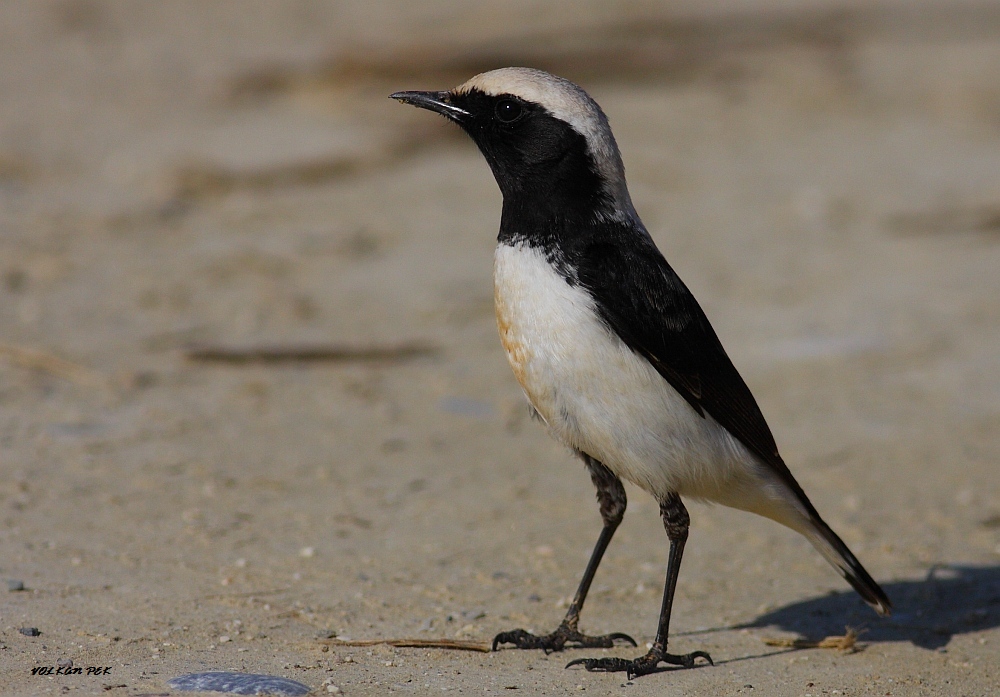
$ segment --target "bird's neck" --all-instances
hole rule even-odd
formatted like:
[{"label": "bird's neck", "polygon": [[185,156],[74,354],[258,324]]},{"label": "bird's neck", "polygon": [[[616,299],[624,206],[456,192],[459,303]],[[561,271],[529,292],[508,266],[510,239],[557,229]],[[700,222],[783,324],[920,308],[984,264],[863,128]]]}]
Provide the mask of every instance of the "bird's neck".
[{"label": "bird's neck", "polygon": [[635,219],[630,202],[628,210],[622,210],[603,190],[593,191],[585,197],[566,197],[564,192],[540,189],[504,193],[502,212],[498,241],[507,244],[517,244],[522,243],[541,248],[560,248],[568,251],[593,235],[609,223],[625,223]]},{"label": "bird's neck", "polygon": [[505,195],[498,238],[499,243],[514,244],[526,244],[530,246],[546,248],[555,247],[563,247],[573,235],[573,231],[586,228],[592,224],[593,216],[581,215],[581,211],[569,207],[552,205],[552,199],[539,200],[533,196],[513,196]]}]

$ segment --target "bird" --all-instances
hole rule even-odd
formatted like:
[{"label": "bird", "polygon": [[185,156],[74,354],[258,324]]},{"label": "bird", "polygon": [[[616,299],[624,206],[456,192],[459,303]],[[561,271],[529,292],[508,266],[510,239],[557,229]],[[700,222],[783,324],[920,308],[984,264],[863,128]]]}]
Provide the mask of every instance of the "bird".
[{"label": "bird", "polygon": [[389,98],[439,114],[460,127],[475,142],[491,169],[503,198],[493,273],[495,314],[500,338],[512,370],[532,409],[552,436],[580,456],[596,488],[603,527],[567,613],[555,632],[538,636],[520,628],[495,635],[492,650],[508,644],[521,649],[607,648],[636,642],[625,633],[589,636],[579,632],[579,616],[601,559],[624,515],[627,502],[623,479],[656,498],[669,543],[668,564],[656,637],[647,653],[632,660],[613,656],[570,661],[590,671],[625,672],[630,678],[657,672],[661,663],[687,668],[713,663],[709,653],[668,654],[668,631],[677,580],[690,523],[684,499],[716,503],[767,517],[805,536],[819,552],[881,617],[891,614],[891,600],[835,532],[825,523],[780,456],[771,431],[752,393],[727,354],[700,305],[659,250],[636,211],[627,188],[623,160],[604,111],[582,88],[570,81],[534,68],[508,67],[482,73],[450,91],[396,91]]}]

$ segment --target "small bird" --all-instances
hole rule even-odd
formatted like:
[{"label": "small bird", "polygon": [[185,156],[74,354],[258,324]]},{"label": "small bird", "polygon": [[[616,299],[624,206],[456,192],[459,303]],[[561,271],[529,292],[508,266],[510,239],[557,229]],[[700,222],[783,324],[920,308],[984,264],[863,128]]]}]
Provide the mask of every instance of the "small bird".
[{"label": "small bird", "polygon": [[804,535],[880,616],[890,614],[890,600],[844,543],[822,519],[781,458],[769,428],[751,392],[732,363],[699,304],[657,248],[635,210],[628,191],[622,159],[608,121],[598,104],[576,84],[536,69],[510,67],[479,74],[451,91],[397,91],[389,97],[443,115],[471,136],[489,164],[504,198],[494,265],[495,312],[501,341],[514,373],[532,407],[552,435],[579,455],[594,482],[604,525],[566,617],[555,631],[542,637],[520,629],[499,633],[492,644],[557,652],[568,646],[609,648],[619,641],[637,645],[627,634],[588,636],[578,631],[579,616],[597,568],[626,510],[624,478],[656,498],[670,545],[665,586],[656,637],[649,652],[633,660],[614,657],[572,660],[590,671],[625,671],[630,678],[654,672],[661,662],[691,668],[698,658],[713,663],[704,650],[676,656],[667,652],[669,620],[690,518],[681,498],[714,502],[770,518]]}]

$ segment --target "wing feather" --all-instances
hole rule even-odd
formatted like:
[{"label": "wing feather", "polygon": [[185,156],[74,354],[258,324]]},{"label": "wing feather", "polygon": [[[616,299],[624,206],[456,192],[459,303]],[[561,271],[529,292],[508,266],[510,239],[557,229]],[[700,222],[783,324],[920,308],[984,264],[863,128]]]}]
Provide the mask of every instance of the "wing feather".
[{"label": "wing feather", "polygon": [[[702,416],[710,415],[763,462],[772,468],[813,513],[813,507],[781,458],[772,434],[760,409],[750,390],[731,361],[699,304],[659,251],[645,230],[615,230],[612,225],[601,234],[590,235],[574,255],[580,284],[590,292],[605,324],[634,351],[648,360],[666,381]],[[629,244],[619,244],[620,236],[629,235]]]}]

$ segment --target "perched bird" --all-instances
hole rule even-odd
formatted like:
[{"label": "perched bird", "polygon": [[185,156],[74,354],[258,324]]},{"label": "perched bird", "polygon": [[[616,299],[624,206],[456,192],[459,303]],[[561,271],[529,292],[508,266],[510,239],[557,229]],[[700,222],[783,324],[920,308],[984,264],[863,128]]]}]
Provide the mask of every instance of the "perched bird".
[{"label": "perched bird", "polygon": [[628,480],[656,498],[671,547],[657,636],[649,652],[633,660],[611,657],[571,661],[595,671],[625,671],[630,677],[654,672],[660,662],[687,667],[711,657],[702,651],[681,655],[667,653],[669,618],[690,520],[681,497],[718,503],[768,517],[804,535],[880,615],[889,615],[891,601],[838,536],[824,522],[786,466],[754,397],[727,355],[699,304],[658,250],[632,205],[619,150],[605,115],[591,96],[569,81],[535,69],[505,68],[480,74],[449,92],[395,92],[390,98],[439,113],[460,126],[476,143],[490,166],[504,198],[494,265],[495,310],[501,340],[515,375],[531,405],[553,436],[579,454],[594,481],[604,526],[565,619],[553,633],[539,637],[521,629],[500,633],[492,644],[557,651],[567,646],[610,647],[618,640],[636,643],[624,633],[589,637],[578,630],[579,615],[599,563],[625,512],[626,496],[621,479]]}]

